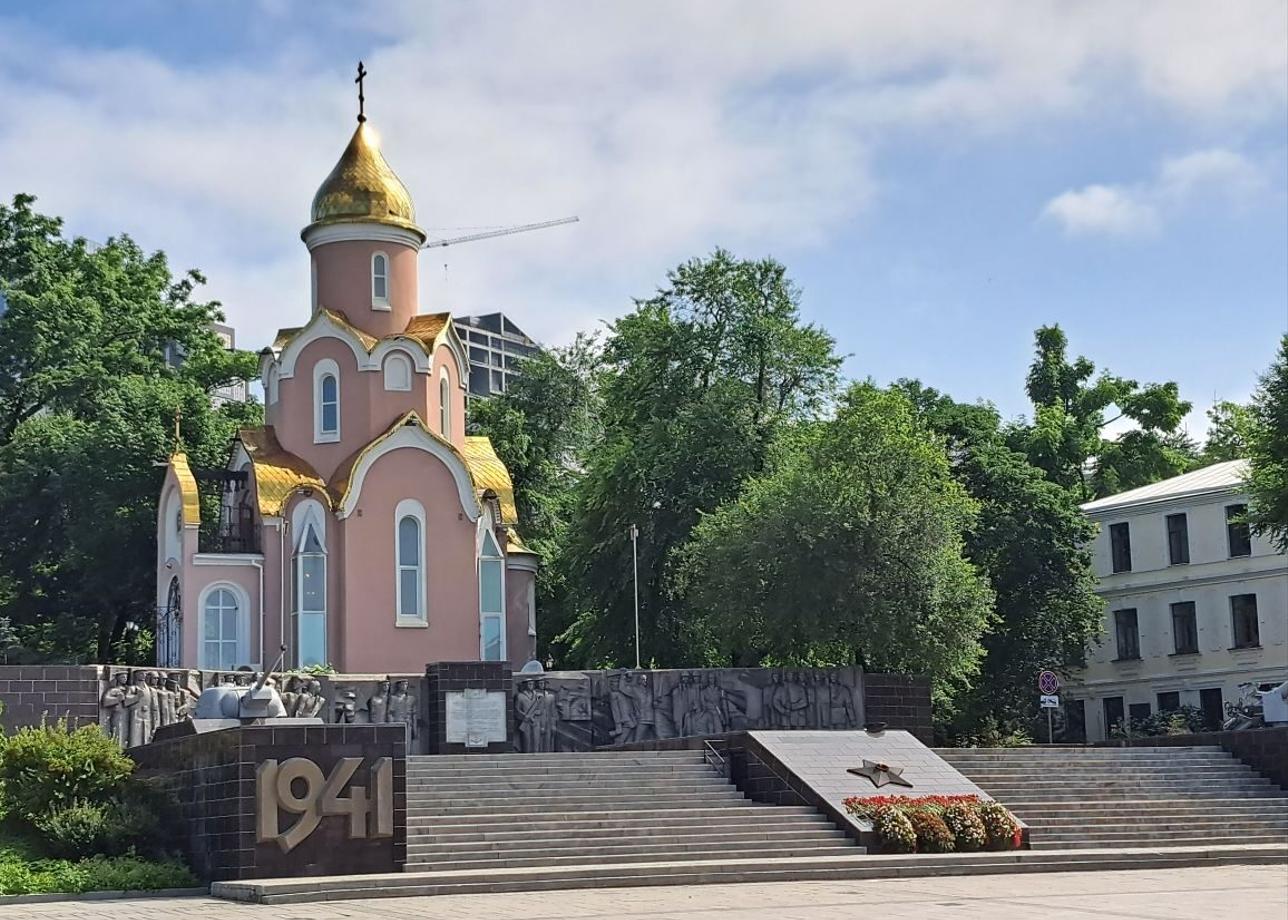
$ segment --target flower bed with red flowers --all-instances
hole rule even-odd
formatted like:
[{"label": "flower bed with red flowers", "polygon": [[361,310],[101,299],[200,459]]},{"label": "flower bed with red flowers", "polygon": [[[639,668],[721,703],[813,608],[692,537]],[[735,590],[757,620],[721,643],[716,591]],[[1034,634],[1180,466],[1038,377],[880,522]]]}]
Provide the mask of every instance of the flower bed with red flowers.
[{"label": "flower bed with red flowers", "polygon": [[843,803],[849,813],[871,821],[885,852],[937,852],[968,851],[986,848],[995,850],[1018,849],[1022,844],[1022,830],[1013,815],[1001,804],[972,795],[939,795],[911,796],[896,795],[892,796],[856,796],[845,799]]}]

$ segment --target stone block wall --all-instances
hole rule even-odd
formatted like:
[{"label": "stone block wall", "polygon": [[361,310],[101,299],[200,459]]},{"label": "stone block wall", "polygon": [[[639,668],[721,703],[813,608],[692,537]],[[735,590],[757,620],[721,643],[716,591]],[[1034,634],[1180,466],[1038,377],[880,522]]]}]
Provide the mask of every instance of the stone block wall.
[{"label": "stone block wall", "polygon": [[[166,792],[175,812],[167,820],[173,844],[185,852],[194,871],[207,881],[293,876],[399,872],[406,859],[406,732],[401,724],[368,725],[251,725],[174,738],[130,749],[141,775]],[[327,777],[342,757],[364,758],[348,786],[370,786],[370,768],[382,757],[393,758],[393,837],[353,838],[349,832],[349,819],[342,815],[324,816],[315,830],[289,852],[273,841],[257,842],[257,768],[269,759],[282,763],[298,756],[313,761]],[[281,824],[289,828],[298,816],[282,813]]]},{"label": "stone block wall", "polygon": [[102,669],[97,666],[30,665],[0,665],[0,702],[3,706],[0,723],[7,735],[23,727],[64,718],[74,727],[86,724],[98,724]]},{"label": "stone block wall", "polygon": [[925,744],[933,744],[933,736],[930,677],[926,677],[881,673],[863,673],[864,718],[866,722],[887,722],[889,728],[908,731]]},{"label": "stone block wall", "polygon": [[[505,753],[514,751],[513,736],[514,715],[511,671],[506,663],[500,662],[438,662],[427,666],[425,679],[424,724],[426,728],[424,750],[431,754],[488,753]],[[448,741],[448,693],[462,693],[467,690],[472,690],[504,694],[505,709],[504,728],[507,737],[505,741],[496,741],[477,747]]]}]

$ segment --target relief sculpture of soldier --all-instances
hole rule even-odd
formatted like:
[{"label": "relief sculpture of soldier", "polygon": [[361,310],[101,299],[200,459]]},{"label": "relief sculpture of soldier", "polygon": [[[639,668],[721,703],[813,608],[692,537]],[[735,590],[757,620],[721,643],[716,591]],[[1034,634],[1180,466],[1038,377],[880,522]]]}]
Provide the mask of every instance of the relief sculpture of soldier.
[{"label": "relief sculpture of soldier", "polygon": [[125,705],[128,689],[128,671],[117,671],[112,674],[108,689],[104,692],[100,705],[105,720],[104,731],[112,737],[123,747],[127,746],[129,739],[129,710]]},{"label": "relief sculpture of soldier", "polygon": [[[406,726],[407,738],[410,743],[418,737],[416,714],[417,716],[416,696],[410,692],[408,679],[399,679],[394,682],[392,692],[387,696],[386,722],[402,722]],[[388,693],[389,680],[381,682],[381,686]]]},{"label": "relief sculpture of soldier", "polygon": [[551,752],[556,750],[555,740],[558,714],[556,696],[550,689],[547,681],[543,679],[538,682],[538,692],[542,697],[543,703],[541,713],[541,719],[542,751]]},{"label": "relief sculpture of soldier", "polygon": [[634,740],[639,725],[637,700],[625,687],[630,672],[628,672],[613,677],[611,682],[610,699],[610,709],[615,727],[611,733],[614,744],[623,744]]},{"label": "relief sculpture of soldier", "polygon": [[855,728],[858,724],[858,717],[852,689],[841,681],[836,673],[832,673],[827,676],[829,703],[829,727],[842,728]]},{"label": "relief sculpture of soldier", "polygon": [[377,687],[367,701],[367,706],[369,721],[374,724],[388,722],[389,703],[391,688],[391,681],[387,678],[378,682]]},{"label": "relief sculpture of soldier", "polygon": [[725,694],[719,684],[718,673],[709,672],[703,676],[703,684],[698,695],[700,710],[701,734],[717,734],[726,731],[727,725]]},{"label": "relief sculpture of soldier", "polygon": [[636,723],[632,735],[629,740],[635,742],[649,740],[655,737],[655,705],[647,673],[627,672],[623,677],[622,691],[633,700]]},{"label": "relief sculpture of soldier", "polygon": [[538,750],[540,733],[538,708],[539,702],[535,681],[530,679],[524,681],[515,696],[514,706],[519,750],[526,753],[533,753]]}]

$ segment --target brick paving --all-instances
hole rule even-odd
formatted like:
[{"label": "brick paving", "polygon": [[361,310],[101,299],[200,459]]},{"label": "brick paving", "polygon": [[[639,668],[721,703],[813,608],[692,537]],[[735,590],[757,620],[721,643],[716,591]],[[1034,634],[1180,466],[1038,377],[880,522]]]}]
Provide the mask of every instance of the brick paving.
[{"label": "brick paving", "polygon": [[1047,920],[1283,920],[1288,916],[1288,865],[1130,871],[929,878],[588,890],[365,900],[274,906],[247,905],[202,898],[67,902],[0,906],[0,920],[237,920],[331,920],[476,920],[699,920],[852,920],[860,916],[878,916],[885,920],[965,920],[969,918],[1033,917]]}]

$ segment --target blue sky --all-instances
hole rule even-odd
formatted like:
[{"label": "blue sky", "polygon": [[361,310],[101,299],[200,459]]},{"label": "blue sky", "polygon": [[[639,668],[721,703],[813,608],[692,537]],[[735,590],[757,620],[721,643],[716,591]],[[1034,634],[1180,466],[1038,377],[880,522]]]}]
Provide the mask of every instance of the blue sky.
[{"label": "blue sky", "polygon": [[206,274],[245,347],[261,347],[277,326],[297,324],[307,313],[307,261],[298,237],[312,193],[344,146],[353,124],[352,70],[359,56],[368,63],[368,108],[390,161],[412,190],[422,225],[448,236],[461,227],[510,225],[577,213],[582,223],[423,256],[423,307],[469,313],[502,309],[538,338],[555,343],[622,313],[679,261],[722,244],[745,256],[776,255],[802,288],[804,316],[833,332],[851,378],[916,376],[962,400],[988,399],[1009,415],[1026,410],[1022,387],[1036,325],[1061,322],[1077,350],[1117,373],[1145,380],[1175,379],[1195,406],[1194,435],[1212,398],[1246,399],[1288,325],[1288,10],[1281,2],[1003,2],[902,4],[838,2],[571,3],[58,2],[0,4],[0,196],[32,191],[75,232],[99,239],[123,231]]}]

